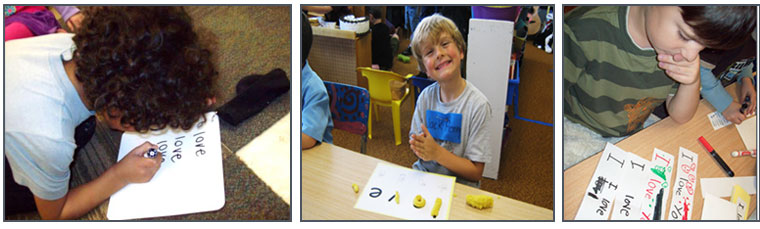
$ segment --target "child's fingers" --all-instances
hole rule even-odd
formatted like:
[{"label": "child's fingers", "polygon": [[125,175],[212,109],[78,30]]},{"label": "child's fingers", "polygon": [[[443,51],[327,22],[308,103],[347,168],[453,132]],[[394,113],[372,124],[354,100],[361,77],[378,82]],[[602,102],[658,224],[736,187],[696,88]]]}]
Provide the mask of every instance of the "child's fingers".
[{"label": "child's fingers", "polygon": [[151,148],[157,148],[157,146],[147,141],[145,141],[145,142],[135,148],[131,151],[131,153],[136,155],[141,156]]},{"label": "child's fingers", "polygon": [[413,134],[412,139],[416,141],[422,142],[424,141],[424,137],[420,135],[414,135]]},{"label": "child's fingers", "polygon": [[429,136],[429,132],[425,125],[423,125],[425,124],[421,125],[423,132],[425,136]]}]

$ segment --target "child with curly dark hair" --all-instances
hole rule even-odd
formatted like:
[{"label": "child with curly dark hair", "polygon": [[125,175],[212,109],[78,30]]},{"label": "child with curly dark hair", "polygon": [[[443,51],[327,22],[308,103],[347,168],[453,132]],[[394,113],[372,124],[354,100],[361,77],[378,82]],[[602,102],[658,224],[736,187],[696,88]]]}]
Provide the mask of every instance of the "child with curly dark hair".
[{"label": "child with curly dark hair", "polygon": [[[147,142],[133,149],[130,154],[90,182],[69,190],[70,166],[76,146],[74,140],[75,126],[94,114],[114,130],[145,132],[169,127],[188,129],[208,111],[214,98],[213,83],[217,74],[210,60],[210,52],[200,46],[189,15],[180,7],[92,7],[82,11],[84,19],[76,34],[62,33],[6,42],[5,60],[6,100],[4,147],[6,166],[11,172],[5,172],[5,199],[24,200],[22,193],[9,191],[14,185],[26,191],[31,198],[27,205],[33,205],[43,219],[69,219],[76,218],[86,213],[128,184],[149,181],[161,165],[161,157],[147,158],[142,155],[155,145]],[[6,202],[6,214],[25,208]]]}]

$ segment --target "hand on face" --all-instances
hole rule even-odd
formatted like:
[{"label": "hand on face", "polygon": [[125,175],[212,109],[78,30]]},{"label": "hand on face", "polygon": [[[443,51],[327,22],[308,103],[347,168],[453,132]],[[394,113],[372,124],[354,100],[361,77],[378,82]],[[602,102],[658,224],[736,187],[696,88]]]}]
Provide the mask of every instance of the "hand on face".
[{"label": "hand on face", "polygon": [[699,78],[699,69],[700,59],[698,55],[691,61],[685,58],[680,54],[671,55],[665,54],[658,54],[657,57],[658,63],[658,67],[664,70],[667,75],[677,82],[685,85],[689,85],[693,84],[697,82]]},{"label": "hand on face", "polygon": [[411,148],[418,157],[424,161],[437,160],[440,154],[440,150],[442,147],[436,143],[435,139],[431,136],[424,124],[422,127],[423,133],[418,135],[413,133],[409,142]]}]

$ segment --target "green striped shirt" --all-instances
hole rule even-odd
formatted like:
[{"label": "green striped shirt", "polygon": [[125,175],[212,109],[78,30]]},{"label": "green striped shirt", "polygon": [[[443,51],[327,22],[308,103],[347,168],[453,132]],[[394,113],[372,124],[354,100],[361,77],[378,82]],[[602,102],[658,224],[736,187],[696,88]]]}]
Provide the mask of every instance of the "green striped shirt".
[{"label": "green striped shirt", "polygon": [[677,87],[676,83],[657,67],[656,54],[653,49],[641,49],[632,40],[627,31],[627,7],[611,7],[578,7],[565,16],[563,28],[563,113],[570,120],[583,125],[606,137],[613,136],[625,136],[639,131],[653,109],[663,103],[669,94],[674,94]]}]

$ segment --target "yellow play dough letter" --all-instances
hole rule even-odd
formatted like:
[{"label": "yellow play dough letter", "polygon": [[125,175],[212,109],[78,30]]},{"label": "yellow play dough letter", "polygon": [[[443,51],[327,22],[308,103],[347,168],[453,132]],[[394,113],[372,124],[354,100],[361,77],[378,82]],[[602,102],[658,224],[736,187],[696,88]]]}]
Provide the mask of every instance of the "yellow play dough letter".
[{"label": "yellow play dough letter", "polygon": [[356,193],[358,193],[359,189],[358,185],[356,184],[352,184],[353,191]]},{"label": "yellow play dough letter", "polygon": [[485,195],[466,195],[466,203],[471,206],[475,208],[482,209],[489,208],[493,206],[493,198],[489,196]]},{"label": "yellow play dough letter", "polygon": [[420,196],[422,195],[416,195],[414,199],[413,204],[415,208],[421,208],[425,206],[425,199]]},{"label": "yellow play dough letter", "polygon": [[442,202],[441,198],[436,198],[436,200],[431,212],[431,217],[432,215],[434,219],[435,218],[438,216],[439,212]]}]

